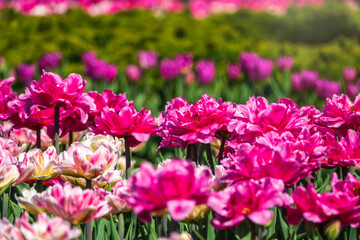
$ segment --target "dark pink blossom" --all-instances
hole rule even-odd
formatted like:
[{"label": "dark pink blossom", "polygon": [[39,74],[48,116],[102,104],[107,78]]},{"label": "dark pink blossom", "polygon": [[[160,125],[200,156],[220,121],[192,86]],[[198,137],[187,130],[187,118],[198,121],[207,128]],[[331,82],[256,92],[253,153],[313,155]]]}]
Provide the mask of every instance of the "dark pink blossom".
[{"label": "dark pink blossom", "polygon": [[229,229],[239,225],[247,218],[257,225],[267,225],[272,219],[274,214],[271,208],[284,205],[285,204],[290,204],[293,200],[285,193],[283,193],[284,189],[283,181],[269,178],[265,178],[258,181],[243,181],[230,186],[219,192],[214,192],[208,201],[208,205],[215,211],[216,215],[211,221],[211,224],[218,229]]},{"label": "dark pink blossom", "polygon": [[184,149],[188,144],[199,143],[210,143],[215,139],[215,135],[219,132],[227,132],[226,125],[230,122],[232,114],[235,112],[234,104],[224,102],[220,99],[217,101],[205,93],[200,100],[195,105],[189,104],[181,97],[174,98],[166,107],[165,112],[161,113],[158,120],[159,127],[159,131],[158,135],[162,137],[163,139],[159,148],[179,146]]},{"label": "dark pink blossom", "polygon": [[143,108],[140,112],[137,112],[133,106],[124,106],[121,110],[117,111],[112,108],[106,107],[102,110],[100,115],[95,117],[94,122],[95,126],[91,128],[94,133],[113,136],[123,138],[127,135],[129,138],[130,146],[133,147],[139,144],[148,140],[150,136],[156,133],[158,127],[155,124],[155,120],[150,111]]},{"label": "dark pink blossom", "polygon": [[142,163],[139,170],[129,179],[129,183],[130,191],[124,195],[126,200],[132,207],[139,219],[146,222],[150,222],[152,216],[161,216],[168,212],[173,219],[177,221],[181,221],[186,219],[198,205],[206,204],[211,190],[211,179],[212,175],[209,168],[196,168],[192,162],[180,159],[172,159],[155,169],[150,163],[146,162]]}]

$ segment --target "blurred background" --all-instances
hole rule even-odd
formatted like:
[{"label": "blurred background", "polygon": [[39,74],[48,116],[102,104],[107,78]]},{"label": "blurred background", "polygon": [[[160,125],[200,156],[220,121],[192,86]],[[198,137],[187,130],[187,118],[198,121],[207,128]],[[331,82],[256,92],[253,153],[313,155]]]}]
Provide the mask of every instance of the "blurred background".
[{"label": "blurred background", "polygon": [[357,78],[360,56],[360,20],[359,1],[331,0],[181,0],[20,0],[8,1],[0,0],[0,79],[16,75],[15,89],[20,93],[31,80],[37,80],[43,70],[57,72],[63,77],[73,72],[81,74],[88,82],[87,90],[101,91],[108,88],[118,93],[127,92],[128,98],[134,100],[137,109],[144,107],[151,110],[155,116],[165,109],[166,102],[177,96],[182,96],[193,104],[205,93],[224,100],[243,104],[251,95],[264,96],[271,102],[283,97],[290,97],[301,106],[313,104],[321,110],[325,98],[341,92],[346,93],[353,98],[360,88]]}]

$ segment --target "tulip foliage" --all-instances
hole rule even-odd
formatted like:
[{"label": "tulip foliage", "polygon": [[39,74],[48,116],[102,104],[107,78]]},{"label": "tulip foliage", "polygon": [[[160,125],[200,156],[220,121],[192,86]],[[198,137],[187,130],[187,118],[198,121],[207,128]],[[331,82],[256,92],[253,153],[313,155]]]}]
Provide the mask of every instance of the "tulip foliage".
[{"label": "tulip foliage", "polygon": [[[305,238],[330,239],[356,239],[360,225],[360,145],[360,94],[352,101],[346,94],[335,94],[327,99],[324,108],[318,109],[314,106],[299,106],[288,97],[271,103],[265,97],[251,97],[243,104],[215,99],[206,93],[194,104],[179,96],[168,102],[159,116],[154,117],[149,109],[136,109],[125,93],[117,94],[111,90],[85,92],[87,82],[78,74],[72,74],[64,79],[58,75],[44,71],[39,80],[30,82],[24,94],[17,95],[11,88],[14,79],[10,78],[0,82],[2,94],[0,152],[0,194],[1,204],[0,239],[217,239],[301,239]],[[251,53],[245,53],[240,58],[241,65],[230,65],[229,75],[246,74],[255,81],[261,80],[273,66],[271,62]],[[185,73],[192,64],[191,56],[184,54],[172,60],[163,61],[160,67],[164,78],[170,80],[174,61],[182,62],[177,71]],[[152,52],[140,52],[142,70],[154,67],[158,57]],[[278,60],[283,72],[292,67],[292,59],[284,57]],[[300,77],[306,87],[317,74],[303,71]],[[159,156],[152,159],[140,159],[139,151],[152,151]],[[212,68],[212,62],[199,62],[197,69],[204,68]],[[137,69],[129,69],[129,78],[135,81]],[[211,75],[198,70],[204,81]],[[343,72],[350,78],[351,71],[347,69]],[[53,139],[59,148],[52,146]]]}]

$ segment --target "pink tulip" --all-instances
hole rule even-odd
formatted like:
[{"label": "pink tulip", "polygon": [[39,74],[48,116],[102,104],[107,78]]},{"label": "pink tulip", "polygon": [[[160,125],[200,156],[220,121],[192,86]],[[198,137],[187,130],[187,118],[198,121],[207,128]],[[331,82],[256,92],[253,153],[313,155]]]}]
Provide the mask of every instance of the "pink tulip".
[{"label": "pink tulip", "polygon": [[357,73],[355,68],[347,67],[343,69],[343,77],[346,83],[349,83],[354,81],[356,77]]},{"label": "pink tulip", "polygon": [[186,219],[198,205],[205,204],[210,193],[211,186],[210,182],[211,176],[211,172],[209,168],[204,169],[196,168],[192,162],[179,159],[171,159],[155,170],[150,163],[145,162],[141,164],[140,168],[129,180],[130,193],[124,193],[125,199],[132,208],[140,220],[147,222],[151,222],[151,216],[161,216],[169,211],[170,216],[176,221],[181,221]]},{"label": "pink tulip", "polygon": [[294,59],[292,57],[288,56],[282,56],[278,58],[276,62],[279,69],[281,71],[291,70],[293,66],[294,62]]},{"label": "pink tulip", "polygon": [[142,142],[147,141],[151,135],[155,134],[157,130],[157,126],[153,123],[156,121],[149,110],[142,109],[138,113],[133,106],[126,106],[117,112],[114,108],[105,107],[101,112],[101,116],[96,116],[94,121],[96,127],[91,128],[94,133],[106,135],[110,135],[116,137],[123,138],[128,135],[129,139],[130,145],[132,147],[136,146]]},{"label": "pink tulip", "polygon": [[158,55],[156,52],[150,51],[139,51],[138,55],[138,59],[140,67],[143,69],[149,69],[153,68],[157,65],[157,61]]},{"label": "pink tulip", "polygon": [[336,175],[336,173],[333,173],[331,182],[332,192],[326,192],[322,194],[318,194],[312,183],[308,184],[306,189],[303,187],[297,187],[293,194],[294,206],[287,209],[287,219],[290,224],[294,225],[298,225],[302,218],[307,222],[318,223],[327,222],[333,220],[338,220],[341,222],[341,226],[351,225],[351,227],[358,227],[360,223],[360,208],[358,192],[360,188],[360,183],[353,175],[349,174],[345,180],[339,180]]},{"label": "pink tulip", "polygon": [[142,74],[141,70],[138,66],[134,65],[128,65],[125,70],[126,75],[127,79],[131,82],[136,82],[140,80]]},{"label": "pink tulip", "polygon": [[40,214],[35,222],[32,225],[28,220],[28,214],[24,213],[21,218],[16,218],[14,226],[10,224],[7,219],[1,220],[0,225],[1,227],[0,238],[5,237],[5,239],[20,240],[30,239],[47,240],[74,240],[78,238],[81,234],[81,230],[77,227],[72,228],[69,222],[65,222],[60,218],[55,218],[51,219],[45,214]]},{"label": "pink tulip", "polygon": [[86,85],[86,81],[82,79],[81,75],[75,74],[70,74],[67,78],[63,80],[59,75],[52,73],[44,71],[38,82],[34,81],[31,84],[25,91],[25,94],[20,95],[20,99],[25,102],[25,112],[28,117],[32,111],[37,108],[42,109],[50,107],[58,107],[67,108],[78,107],[84,109],[85,112],[91,109],[95,108],[92,98],[85,94],[83,94]]},{"label": "pink tulip", "polygon": [[118,159],[114,152],[110,149],[104,145],[101,146],[95,151],[85,146],[79,142],[75,142],[66,151],[62,152],[59,156],[59,160],[58,169],[57,173],[70,176],[89,179],[93,179],[104,173],[108,169],[113,169],[117,163]]},{"label": "pink tulip", "polygon": [[123,212],[127,212],[131,210],[130,206],[122,196],[125,194],[130,194],[130,189],[129,184],[127,180],[121,180],[113,187],[112,188],[113,193],[107,192],[108,193],[105,197],[112,209],[112,210],[111,214],[116,215]]},{"label": "pink tulip", "polygon": [[0,121],[4,121],[8,120],[12,113],[15,112],[8,103],[15,99],[16,98],[16,94],[11,88],[12,85],[15,80],[15,78],[11,77],[12,78],[5,79],[1,81],[0,82]]},{"label": "pink tulip", "polygon": [[100,196],[96,194],[93,190],[89,189],[83,190],[79,187],[72,187],[70,183],[65,183],[63,186],[59,184],[55,184],[54,186],[50,187],[43,193],[41,197],[36,200],[37,204],[41,207],[46,208],[48,212],[69,222],[73,224],[80,224],[84,223],[89,222],[102,217],[110,213],[111,209],[106,201],[101,201]]},{"label": "pink tulip", "polygon": [[233,104],[224,102],[220,99],[217,101],[205,93],[200,100],[195,105],[189,104],[181,97],[174,98],[165,108],[165,112],[161,113],[158,120],[160,130],[158,135],[162,137],[163,139],[159,148],[168,147],[179,146],[184,149],[188,144],[199,143],[210,143],[214,140],[217,133],[227,133],[226,127],[235,111],[235,105]]},{"label": "pink tulip", "polygon": [[232,185],[219,192],[215,192],[208,198],[208,204],[216,213],[215,218],[211,220],[211,224],[218,229],[228,229],[239,225],[247,218],[257,225],[267,225],[273,219],[273,211],[269,209],[271,208],[291,203],[291,199],[287,194],[283,193],[284,189],[284,185],[282,181],[269,178],[265,178],[259,181],[244,181],[234,185]]}]

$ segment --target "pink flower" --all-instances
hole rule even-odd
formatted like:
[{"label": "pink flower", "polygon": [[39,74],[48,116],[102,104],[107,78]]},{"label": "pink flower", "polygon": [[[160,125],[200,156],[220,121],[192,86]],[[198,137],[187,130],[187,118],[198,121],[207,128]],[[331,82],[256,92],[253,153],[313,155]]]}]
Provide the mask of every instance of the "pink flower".
[{"label": "pink flower", "polygon": [[354,111],[353,113],[354,107],[354,103],[350,100],[348,96],[343,94],[332,95],[332,98],[326,98],[326,104],[323,109],[322,113],[316,117],[316,123],[319,125],[329,127],[327,128],[342,129],[347,130],[348,128],[355,127],[353,121]]},{"label": "pink flower", "polygon": [[129,184],[127,180],[124,179],[119,181],[118,182],[112,189],[113,193],[107,192],[108,193],[105,197],[112,209],[112,210],[111,214],[116,215],[122,212],[127,212],[131,210],[131,208],[124,198],[124,194],[130,194],[130,189]]},{"label": "pink flower", "polygon": [[190,72],[192,68],[193,64],[193,58],[192,54],[188,53],[183,53],[175,56],[174,60],[176,61],[180,68],[181,73],[186,74]]},{"label": "pink flower", "polygon": [[59,174],[56,172],[56,168],[59,163],[59,159],[57,154],[56,153],[56,149],[52,146],[51,146],[44,152],[41,151],[41,149],[32,149],[26,153],[21,154],[19,158],[20,159],[22,159],[22,164],[28,165],[29,164],[33,164],[34,166],[34,170],[32,174],[29,179],[30,181],[33,180],[40,180],[45,181],[53,179]]},{"label": "pink flower", "polygon": [[104,173],[108,169],[114,169],[117,163],[118,159],[112,149],[102,145],[94,152],[91,148],[85,147],[81,142],[75,142],[66,151],[62,152],[59,156],[59,160],[58,169],[57,173],[70,176],[89,179],[93,179]]},{"label": "pink flower", "polygon": [[16,78],[11,77],[0,81],[0,121],[4,121],[8,120],[12,113],[15,112],[9,104],[9,102],[10,102],[16,98],[16,94],[12,89],[11,87]]},{"label": "pink flower", "polygon": [[26,102],[25,107],[25,112],[28,117],[32,111],[37,108],[42,109],[50,107],[59,107],[66,108],[79,107],[85,112],[95,107],[93,102],[91,98],[87,95],[83,93],[85,89],[86,81],[82,79],[80,75],[76,74],[70,74],[67,78],[63,80],[59,75],[52,73],[44,71],[38,82],[34,81],[31,84],[25,91],[25,94],[20,95],[20,99]]},{"label": "pink flower", "polygon": [[285,98],[281,99],[276,103],[273,103],[269,105],[266,99],[261,97],[256,98],[252,97],[245,105],[239,105],[235,114],[228,127],[229,132],[233,132],[235,137],[236,136],[242,140],[250,141],[256,137],[268,132],[273,131],[281,133],[289,131],[295,134],[299,133],[302,129],[310,120],[305,116],[301,116],[300,108],[290,99]]},{"label": "pink flower", "polygon": [[335,82],[327,79],[318,79],[316,82],[316,92],[318,96],[318,97],[323,98],[331,97],[335,94],[337,94],[341,92],[341,85],[339,82]]},{"label": "pink flower", "polygon": [[287,194],[283,193],[284,189],[283,181],[269,178],[265,178],[259,181],[244,181],[234,185],[232,185],[219,192],[215,192],[208,198],[208,205],[214,210],[216,214],[215,218],[211,220],[211,224],[218,229],[228,229],[240,225],[246,218],[250,219],[253,223],[260,225],[267,225],[273,219],[273,211],[269,209],[271,208],[291,203],[291,199]]},{"label": "pink flower", "polygon": [[126,200],[140,220],[147,222],[151,222],[151,216],[160,216],[168,212],[173,219],[177,221],[181,221],[186,219],[190,215],[197,205],[206,204],[210,192],[211,186],[210,182],[211,178],[211,171],[207,168],[196,168],[192,162],[179,159],[172,159],[156,169],[153,168],[151,164],[146,162],[142,163],[139,170],[129,179],[130,191],[128,194],[123,194]]},{"label": "pink flower", "polygon": [[[20,240],[30,239],[47,240],[51,239],[54,240],[74,240],[78,238],[81,234],[81,230],[77,227],[72,228],[69,222],[65,222],[60,218],[50,218],[45,214],[40,214],[37,218],[36,222],[31,224],[28,220],[28,214],[24,213],[21,218],[16,218],[14,226],[9,223],[7,219],[3,219],[0,224],[2,231],[4,230],[5,236],[0,233],[0,237],[5,237],[5,239]],[[4,224],[6,226],[1,226]],[[5,229],[2,227],[6,227]]]},{"label": "pink flower", "polygon": [[[282,180],[287,186],[291,186],[301,179],[305,178],[309,176],[320,169],[321,163],[326,157],[325,152],[326,146],[320,133],[311,133],[310,129],[305,128],[296,136],[289,132],[285,132],[281,134],[274,132],[270,132],[258,137],[252,142],[241,143],[237,145],[234,153],[230,152],[221,162],[225,169],[225,176],[223,180],[230,183],[246,179],[260,179],[264,177],[270,177]],[[282,171],[286,165],[287,171]]]},{"label": "pink flower", "polygon": [[2,176],[0,179],[0,189],[2,189],[6,186],[11,183],[12,181],[11,186],[16,186],[22,183],[28,179],[31,176],[34,169],[34,165],[32,164],[25,164],[25,163],[18,160],[17,158],[13,157],[9,151],[4,149],[0,149],[0,176]]},{"label": "pink flower", "polygon": [[200,60],[202,61],[197,62],[196,67],[196,73],[198,80],[201,85],[208,85],[212,83],[214,79],[216,70],[215,67],[215,63],[212,61]]},{"label": "pink flower", "polygon": [[303,217],[305,221],[315,223],[321,223],[330,221],[335,219],[340,221],[342,226],[350,225],[353,227],[358,227],[360,223],[360,212],[359,197],[358,193],[360,188],[360,183],[355,177],[350,174],[347,176],[346,180],[339,180],[336,175],[337,174],[333,172],[331,184],[333,191],[331,192],[326,192],[322,194],[318,194],[312,183],[308,183],[306,190],[304,187],[297,187],[293,194],[294,206],[287,209],[287,219],[290,224],[297,226]]},{"label": "pink flower", "polygon": [[228,79],[233,80],[234,80],[238,79],[241,73],[241,68],[239,64],[229,64],[227,67],[227,75]]},{"label": "pink flower", "polygon": [[94,121],[96,127],[92,127],[92,131],[97,134],[110,135],[116,137],[122,138],[128,136],[129,138],[130,146],[133,147],[139,144],[148,140],[150,136],[154,134],[157,130],[157,126],[154,124],[155,120],[150,111],[143,109],[138,113],[133,106],[126,106],[117,112],[114,108],[105,107],[101,112],[101,116],[96,116]]},{"label": "pink flower", "polygon": [[84,223],[89,222],[102,217],[110,213],[111,209],[106,201],[101,201],[100,196],[95,193],[94,191],[89,189],[83,190],[79,187],[72,187],[70,183],[65,183],[63,186],[59,184],[55,184],[54,186],[50,187],[42,194],[40,198],[36,200],[38,205],[47,209],[47,211],[55,216],[60,217],[65,220],[73,224],[80,224]]},{"label": "pink flower", "polygon": [[176,78],[179,74],[181,69],[180,70],[180,66],[176,60],[172,60],[166,58],[162,60],[159,67],[161,77],[167,80],[171,80]]},{"label": "pink flower", "polygon": [[49,53],[45,53],[38,62],[38,66],[40,70],[46,69],[47,70],[51,69],[55,69],[59,67],[61,63],[62,55],[60,52],[47,52]]},{"label": "pink flower", "polygon": [[349,83],[354,81],[356,77],[357,73],[355,68],[349,67],[347,67],[343,69],[343,77],[346,83]]},{"label": "pink flower", "polygon": [[138,66],[134,65],[128,65],[125,70],[126,76],[128,80],[132,82],[136,82],[140,79],[142,74],[141,70]]},{"label": "pink flower", "polygon": [[96,116],[100,116],[102,110],[106,107],[112,108],[117,112],[119,111],[126,106],[132,106],[134,105],[133,101],[128,101],[126,97],[126,93],[116,95],[112,90],[108,89],[107,89],[100,94],[95,91],[90,91],[88,94],[89,97],[93,99],[95,105],[95,109],[91,109],[89,113],[89,117],[88,124],[90,125],[94,125],[94,119]]},{"label": "pink flower", "polygon": [[326,133],[326,140],[325,144],[327,145],[327,157],[322,163],[323,167],[336,167],[341,166],[345,167],[352,166],[360,167],[360,139],[359,132],[349,129],[347,132],[346,136],[340,138],[339,142],[332,134]]},{"label": "pink flower", "polygon": [[279,69],[281,71],[291,70],[293,66],[294,62],[294,59],[292,57],[288,56],[282,56],[278,58],[276,62]]},{"label": "pink flower", "polygon": [[179,146],[184,149],[188,144],[199,143],[210,143],[215,139],[215,135],[220,132],[227,132],[226,125],[230,122],[232,114],[235,112],[235,104],[225,103],[220,99],[217,101],[205,93],[200,100],[194,105],[188,104],[182,97],[173,98],[172,103],[168,103],[164,112],[160,114],[158,121],[160,129],[158,135],[162,137],[163,139],[159,148],[168,147]]},{"label": "pink flower", "polygon": [[156,66],[157,65],[157,61],[158,55],[156,52],[150,51],[139,51],[138,55],[138,59],[140,67],[143,69],[150,69]]}]

